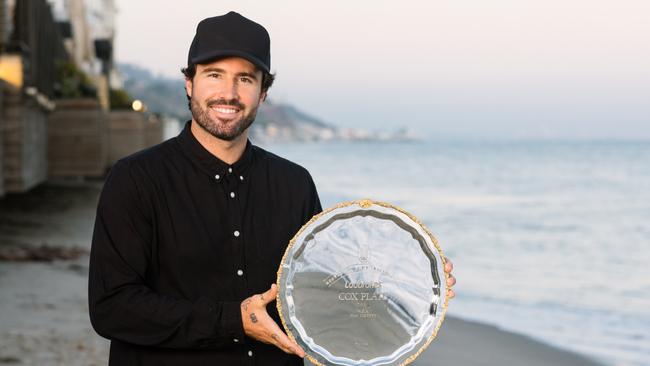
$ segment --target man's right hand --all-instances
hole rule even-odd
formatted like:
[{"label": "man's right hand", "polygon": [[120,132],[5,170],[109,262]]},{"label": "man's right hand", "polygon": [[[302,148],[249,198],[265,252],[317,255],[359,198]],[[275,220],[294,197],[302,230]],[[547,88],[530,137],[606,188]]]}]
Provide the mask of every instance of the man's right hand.
[{"label": "man's right hand", "polygon": [[241,311],[244,330],[247,335],[262,342],[269,344],[273,344],[287,353],[296,355],[304,358],[305,354],[304,350],[297,344],[288,338],[266,311],[266,306],[276,298],[277,292],[277,287],[274,283],[270,289],[262,294],[257,294],[248,298],[241,303]]}]

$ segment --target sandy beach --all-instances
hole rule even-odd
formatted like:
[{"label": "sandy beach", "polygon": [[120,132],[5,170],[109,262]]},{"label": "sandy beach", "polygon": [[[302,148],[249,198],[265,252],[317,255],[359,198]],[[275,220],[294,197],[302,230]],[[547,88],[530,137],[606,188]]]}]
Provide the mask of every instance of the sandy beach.
[{"label": "sandy beach", "polygon": [[[0,307],[2,311],[0,318],[0,364],[31,365],[107,365],[108,341],[95,334],[88,320],[86,293],[89,249],[95,207],[102,182],[76,182],[62,184],[50,184],[39,187],[27,194],[7,196],[0,200]],[[601,365],[596,362],[577,354],[557,349],[524,336],[500,330],[492,326],[447,317],[438,337],[413,365],[420,365]]]}]

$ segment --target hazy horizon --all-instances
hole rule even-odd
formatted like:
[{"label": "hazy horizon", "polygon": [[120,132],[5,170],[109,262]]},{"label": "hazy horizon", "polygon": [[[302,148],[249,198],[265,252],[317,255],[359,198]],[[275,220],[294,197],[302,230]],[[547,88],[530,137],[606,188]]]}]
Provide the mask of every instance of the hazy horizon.
[{"label": "hazy horizon", "polygon": [[650,11],[650,3],[641,0],[605,1],[568,0],[525,3],[510,0],[450,2],[413,1],[408,3],[357,1],[352,5],[339,1],[325,3],[224,1],[218,7],[207,1],[193,1],[190,7],[173,0],[131,2],[117,0],[118,9],[116,46],[116,61],[136,64],[164,77],[179,78],[196,25],[201,19],[235,10],[265,26],[271,35],[272,70],[277,73],[276,83],[270,91],[272,100],[290,103],[330,123],[341,126],[388,130],[404,126],[436,138],[536,139],[650,139],[650,24],[646,18]]}]

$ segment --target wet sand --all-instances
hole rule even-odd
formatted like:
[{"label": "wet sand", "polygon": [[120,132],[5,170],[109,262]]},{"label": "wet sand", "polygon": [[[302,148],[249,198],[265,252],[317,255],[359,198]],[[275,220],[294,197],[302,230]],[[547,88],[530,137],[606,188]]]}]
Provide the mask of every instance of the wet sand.
[{"label": "wet sand", "polygon": [[[20,248],[57,248],[72,249],[63,253],[75,253],[78,258],[49,260],[38,256],[29,260],[0,260],[0,365],[107,365],[108,342],[94,333],[89,323],[86,293],[89,249],[96,203],[102,182],[86,183],[49,184],[22,195],[11,195],[0,199],[0,258],[20,257]],[[525,365],[529,366],[546,365],[600,365],[582,356],[557,349],[524,336],[500,330],[490,326],[447,317],[438,337],[412,365],[479,365]],[[48,250],[55,258],[59,252]]]}]

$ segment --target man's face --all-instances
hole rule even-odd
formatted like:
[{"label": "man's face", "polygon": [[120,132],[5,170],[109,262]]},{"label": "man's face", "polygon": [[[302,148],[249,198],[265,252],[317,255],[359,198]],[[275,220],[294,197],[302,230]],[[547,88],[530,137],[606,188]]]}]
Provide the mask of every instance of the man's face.
[{"label": "man's face", "polygon": [[186,92],[191,98],[191,110],[193,118],[202,128],[214,136],[222,140],[231,141],[242,135],[255,119],[258,107],[266,94],[261,92],[262,74],[252,63],[242,58],[236,57],[228,57],[206,64],[196,65],[196,73],[193,80],[186,80]]}]

